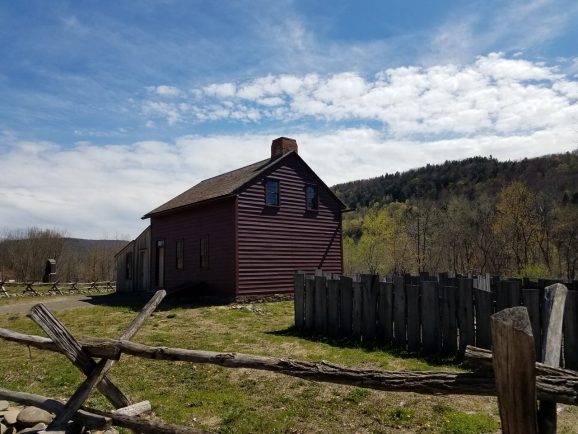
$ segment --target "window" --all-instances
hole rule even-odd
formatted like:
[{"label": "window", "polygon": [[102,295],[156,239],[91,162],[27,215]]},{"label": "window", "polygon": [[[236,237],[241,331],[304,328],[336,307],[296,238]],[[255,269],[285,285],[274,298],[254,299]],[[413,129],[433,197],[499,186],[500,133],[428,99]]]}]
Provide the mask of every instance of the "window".
[{"label": "window", "polygon": [[128,281],[132,279],[133,271],[133,253],[131,252],[127,252],[126,255],[125,260],[126,258],[126,264],[125,277]]},{"label": "window", "polygon": [[183,270],[184,268],[184,242],[181,238],[181,240],[177,240],[176,245],[176,269],[179,270]]},{"label": "window", "polygon": [[316,185],[308,185],[306,188],[306,205],[308,210],[317,210],[318,208],[318,190]]},{"label": "window", "polygon": [[270,180],[266,180],[265,185],[266,195],[265,202],[267,206],[279,206],[279,180],[274,180],[268,179]]},{"label": "window", "polygon": [[209,238],[210,237],[206,236],[200,239],[200,268],[203,269],[208,269],[209,267]]}]

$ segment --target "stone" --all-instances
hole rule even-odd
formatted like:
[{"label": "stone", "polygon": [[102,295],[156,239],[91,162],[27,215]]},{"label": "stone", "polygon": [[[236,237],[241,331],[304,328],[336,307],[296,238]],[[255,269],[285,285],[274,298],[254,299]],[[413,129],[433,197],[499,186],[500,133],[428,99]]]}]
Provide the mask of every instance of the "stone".
[{"label": "stone", "polygon": [[102,434],[119,434],[119,432],[114,428],[110,428],[103,432],[105,433]]},{"label": "stone", "polygon": [[32,427],[24,429],[18,432],[18,434],[35,434],[46,429],[47,428],[47,424],[43,423],[38,423]]},{"label": "stone", "polygon": [[0,411],[3,411],[8,409],[10,405],[8,401],[2,400],[0,400]]},{"label": "stone", "polygon": [[19,409],[10,409],[4,412],[3,411],[4,423],[7,425],[13,425],[15,424],[17,420],[17,416],[18,416],[21,410]]},{"label": "stone", "polygon": [[7,428],[3,423],[0,423],[0,434],[6,434],[4,433],[8,430],[8,426]]},{"label": "stone", "polygon": [[17,422],[22,425],[26,427],[32,427],[39,423],[44,423],[49,424],[53,420],[53,416],[48,412],[44,410],[40,409],[36,407],[27,407],[19,413],[17,417]]}]

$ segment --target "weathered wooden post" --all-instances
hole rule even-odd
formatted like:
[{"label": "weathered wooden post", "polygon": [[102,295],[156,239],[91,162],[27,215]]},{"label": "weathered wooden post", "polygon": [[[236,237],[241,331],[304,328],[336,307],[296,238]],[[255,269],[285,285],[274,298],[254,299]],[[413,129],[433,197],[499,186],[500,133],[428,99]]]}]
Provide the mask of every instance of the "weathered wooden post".
[{"label": "weathered wooden post", "polygon": [[[567,289],[564,285],[557,283],[545,288],[544,296],[544,300],[542,332],[543,337],[542,348],[542,362],[546,365],[554,367],[559,367],[560,363],[562,336],[562,329]],[[555,434],[557,425],[557,408],[555,402],[541,400],[539,409],[538,420],[540,434]]]},{"label": "weathered wooden post", "polygon": [[340,300],[340,280],[336,279],[328,279],[327,282],[327,330],[329,335],[334,336],[339,336],[339,324],[340,308],[339,304]]},{"label": "weathered wooden post", "polygon": [[315,281],[314,277],[307,276],[305,283],[305,301],[304,305],[305,313],[305,329],[309,331],[313,331],[315,326]]},{"label": "weathered wooden post", "polygon": [[344,336],[350,337],[352,333],[352,299],[353,295],[352,284],[352,280],[350,277],[342,276],[339,282],[340,284],[340,333]]},{"label": "weathered wooden post", "polygon": [[438,283],[433,281],[423,281],[421,284],[421,308],[422,330],[422,348],[424,352],[429,353],[439,352],[441,348],[440,317],[439,302],[439,294]]},{"label": "weathered wooden post", "polygon": [[305,274],[299,271],[294,274],[294,321],[296,329],[301,330],[304,328],[304,322],[305,320],[304,316],[305,288]]},{"label": "weathered wooden post", "polygon": [[502,432],[506,434],[537,434],[536,380],[535,363],[536,356],[532,330],[526,307],[515,307],[503,310],[491,316],[491,329],[493,348],[493,363],[500,415]]},{"label": "weathered wooden post", "polygon": [[365,341],[374,341],[376,338],[376,327],[378,296],[378,291],[379,279],[378,275],[364,274],[361,277],[362,288],[363,292],[362,303],[362,313],[363,317],[362,322],[362,334]]},{"label": "weathered wooden post", "polygon": [[404,278],[401,276],[394,276],[393,283],[394,281],[394,299],[393,301],[394,331],[395,336],[393,341],[398,345],[405,347],[406,341],[406,307],[405,284]]}]

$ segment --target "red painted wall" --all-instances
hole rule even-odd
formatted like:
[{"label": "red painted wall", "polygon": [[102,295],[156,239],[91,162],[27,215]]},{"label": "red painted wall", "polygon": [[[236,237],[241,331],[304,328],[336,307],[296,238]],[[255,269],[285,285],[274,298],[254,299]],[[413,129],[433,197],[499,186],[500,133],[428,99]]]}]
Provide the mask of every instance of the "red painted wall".
[{"label": "red painted wall", "polygon": [[[293,277],[296,270],[312,271],[317,268],[336,273],[342,273],[342,241],[340,205],[332,194],[321,186],[315,175],[305,166],[297,156],[291,155],[238,194],[237,227],[238,265],[237,294],[256,294],[270,292],[287,292],[293,290]],[[265,206],[265,191],[264,182],[267,177],[280,180],[280,205],[277,209]],[[306,210],[305,188],[309,183],[318,185],[319,209],[315,212]]]},{"label": "red painted wall", "polygon": [[[235,197],[192,208],[175,213],[151,218],[151,281],[156,288],[157,240],[165,240],[165,271],[164,288],[169,289],[188,283],[202,281],[208,283],[211,294],[228,295],[234,295],[235,285]],[[207,235],[209,236],[209,269],[200,269],[200,239]],[[179,239],[184,240],[184,265],[183,270],[176,270],[176,244]]]}]

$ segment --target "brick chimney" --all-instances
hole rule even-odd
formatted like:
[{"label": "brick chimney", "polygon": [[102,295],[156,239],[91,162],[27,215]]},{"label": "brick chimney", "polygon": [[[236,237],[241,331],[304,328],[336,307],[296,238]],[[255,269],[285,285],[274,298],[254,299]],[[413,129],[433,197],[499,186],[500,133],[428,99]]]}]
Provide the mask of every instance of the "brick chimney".
[{"label": "brick chimney", "polygon": [[298,151],[298,146],[296,140],[289,138],[284,137],[280,137],[272,141],[271,150],[271,159],[275,159],[289,152],[293,151],[297,153]]}]

